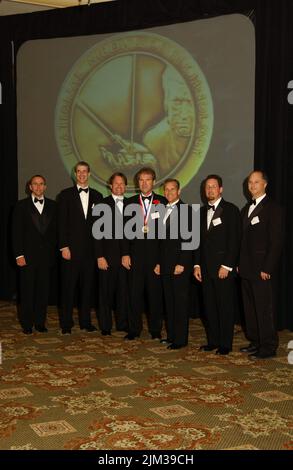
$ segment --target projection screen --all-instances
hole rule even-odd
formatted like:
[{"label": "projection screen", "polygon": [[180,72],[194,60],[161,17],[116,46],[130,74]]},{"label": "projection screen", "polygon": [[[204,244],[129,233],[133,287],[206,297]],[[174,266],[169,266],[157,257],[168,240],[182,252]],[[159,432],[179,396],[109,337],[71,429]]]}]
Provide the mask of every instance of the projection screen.
[{"label": "projection screen", "polygon": [[162,182],[169,177],[180,179],[183,199],[189,203],[200,202],[199,190],[201,181],[208,173],[218,173],[224,178],[224,197],[242,207],[244,200],[242,184],[245,177],[253,167],[255,46],[254,26],[246,16],[235,14],[150,29],[103,35],[36,40],[25,42],[17,53],[17,96],[19,195],[23,197],[27,180],[34,174],[43,174],[47,179],[47,196],[55,198],[61,189],[72,184],[72,168],[78,161],[85,160],[91,165],[90,185],[108,195],[107,180],[114,171],[122,171],[128,178],[128,195],[135,191],[133,176],[141,166],[150,166],[155,169],[157,176],[156,190],[161,191]]}]

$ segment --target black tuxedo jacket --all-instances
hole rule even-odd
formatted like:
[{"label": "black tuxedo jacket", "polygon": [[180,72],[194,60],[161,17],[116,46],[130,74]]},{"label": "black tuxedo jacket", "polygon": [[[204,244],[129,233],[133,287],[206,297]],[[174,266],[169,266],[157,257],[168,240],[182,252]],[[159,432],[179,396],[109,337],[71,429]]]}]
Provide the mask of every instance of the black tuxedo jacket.
[{"label": "black tuxedo jacket", "polygon": [[284,218],[283,209],[276,203],[267,196],[256,206],[248,219],[248,212],[250,205],[248,204],[243,208],[241,212],[243,232],[241,245],[239,269],[240,276],[246,279],[259,280],[261,271],[272,275],[275,271],[280,257],[283,243],[284,233]]},{"label": "black tuxedo jacket", "polygon": [[[131,256],[132,263],[132,267],[144,265],[153,269],[157,263],[159,265],[159,248],[160,242],[157,236],[153,239],[148,239],[146,233],[143,238],[134,238],[133,240],[129,240],[124,236],[122,244],[122,255],[127,255]],[[157,232],[158,219],[151,219],[151,213],[156,212],[156,206],[153,201],[159,201],[159,203],[165,205],[167,201],[165,198],[155,193],[154,194],[151,212],[148,221],[155,224],[156,236]],[[135,195],[127,200],[126,208],[129,204],[135,204],[140,208],[140,200],[139,195]],[[143,214],[142,210],[140,210],[139,230],[143,227],[144,223]],[[125,224],[131,217],[125,217],[124,218]]]},{"label": "black tuxedo jacket", "polygon": [[218,271],[221,265],[233,268],[232,272],[228,276],[235,276],[238,263],[241,234],[241,222],[239,210],[235,205],[222,199],[214,214],[208,230],[207,228],[207,206],[203,206],[200,213],[201,221],[200,246],[195,253],[195,263],[201,266],[203,276],[207,275],[211,278],[218,278]]},{"label": "black tuxedo jacket", "polygon": [[[177,209],[177,212],[175,207],[166,221],[166,239],[160,241],[160,251],[159,249],[160,259],[159,263],[161,275],[173,275],[176,264],[184,266],[185,271],[192,271],[194,254],[194,250],[182,250],[182,243],[187,243],[191,241],[182,239],[180,232],[181,219],[182,215],[180,211],[180,206],[184,203],[180,199],[176,205]],[[178,238],[174,239],[170,238],[171,224],[177,224]],[[192,207],[188,206],[188,227],[189,231],[192,229],[191,222]]]},{"label": "black tuxedo jacket", "polygon": [[98,203],[102,201],[102,195],[97,191],[89,188],[89,199],[87,217],[85,217],[79,193],[76,185],[62,191],[58,196],[57,200],[58,204],[59,247],[61,249],[65,247],[70,247],[72,260],[80,260],[86,258],[94,259],[94,239],[92,235],[92,226],[94,222],[94,218],[92,215],[92,208]]},{"label": "black tuxedo jacket", "polygon": [[36,265],[41,263],[48,266],[53,265],[56,260],[57,242],[57,230],[56,203],[52,200],[44,198],[44,208],[41,217],[30,196],[18,202],[15,207],[13,215],[13,227],[12,231],[13,249],[15,258],[22,255],[25,256],[27,265]]},{"label": "black tuxedo jacket", "polygon": [[[120,239],[115,239],[115,218],[117,218],[119,224],[120,222],[123,231],[123,216],[118,208],[112,195],[111,195],[103,199],[102,204],[105,204],[110,207],[111,211],[112,239],[103,238],[100,240],[95,239],[95,252],[96,258],[104,257],[107,261],[110,266],[116,265],[121,265],[122,249],[122,241],[123,237]],[[125,205],[127,202],[127,198],[124,197],[123,204]]]}]

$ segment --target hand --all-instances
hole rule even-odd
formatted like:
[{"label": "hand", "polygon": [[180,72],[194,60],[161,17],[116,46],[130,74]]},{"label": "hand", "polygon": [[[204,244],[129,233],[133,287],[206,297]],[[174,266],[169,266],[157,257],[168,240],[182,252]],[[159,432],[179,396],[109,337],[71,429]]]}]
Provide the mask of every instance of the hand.
[{"label": "hand", "polygon": [[202,282],[201,268],[198,266],[197,265],[194,269],[194,270],[193,274],[196,279],[200,282]]},{"label": "hand", "polygon": [[178,275],[182,274],[184,270],[184,266],[180,265],[176,265],[174,271],[174,275]]},{"label": "hand", "polygon": [[17,259],[16,260],[17,265],[20,267],[26,266],[26,264],[27,264],[24,256],[22,256]]},{"label": "hand", "polygon": [[106,259],[103,257],[99,257],[97,260],[98,268],[101,270],[107,270],[109,266]]},{"label": "hand", "polygon": [[156,275],[160,275],[160,266],[161,265],[157,264],[154,269],[154,271]]},{"label": "hand", "polygon": [[260,275],[262,280],[267,281],[265,280],[270,280],[271,277],[269,273],[261,272]]},{"label": "hand", "polygon": [[68,247],[64,247],[66,248],[63,248],[61,252],[62,254],[62,258],[66,260],[71,260],[71,253],[69,248]]},{"label": "hand", "polygon": [[229,271],[230,270],[228,270],[222,266],[219,269],[218,273],[218,277],[221,279],[224,279],[228,277]]},{"label": "hand", "polygon": [[131,268],[131,259],[129,255],[125,255],[127,256],[122,256],[122,263],[123,267],[127,269],[128,270],[132,269]]}]

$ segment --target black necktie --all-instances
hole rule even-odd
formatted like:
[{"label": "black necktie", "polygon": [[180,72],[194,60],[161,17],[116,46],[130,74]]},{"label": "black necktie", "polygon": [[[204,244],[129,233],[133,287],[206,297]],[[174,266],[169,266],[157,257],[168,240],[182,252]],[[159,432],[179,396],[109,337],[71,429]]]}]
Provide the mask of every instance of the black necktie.
[{"label": "black necktie", "polygon": [[213,205],[209,205],[207,206],[209,211],[211,208],[214,212],[215,210],[215,206]]},{"label": "black necktie", "polygon": [[255,199],[251,199],[250,204],[251,205],[256,205],[256,200]]},{"label": "black necktie", "polygon": [[83,190],[85,193],[88,193],[88,188],[79,188],[79,192],[80,194]]},{"label": "black necktie", "polygon": [[34,199],[34,203],[40,202],[38,203],[43,204],[44,200],[43,199],[39,199],[35,197]]}]

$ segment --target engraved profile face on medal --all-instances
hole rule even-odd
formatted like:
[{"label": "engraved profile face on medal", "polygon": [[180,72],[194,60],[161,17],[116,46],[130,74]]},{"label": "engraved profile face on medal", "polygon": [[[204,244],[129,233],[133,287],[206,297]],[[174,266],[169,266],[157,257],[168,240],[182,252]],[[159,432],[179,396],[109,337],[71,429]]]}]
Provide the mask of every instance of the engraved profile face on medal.
[{"label": "engraved profile face on medal", "polygon": [[192,56],[182,47],[169,38],[149,32],[132,32],[113,36],[98,43],[83,54],[70,71],[62,87],[56,107],[55,131],[58,148],[64,165],[70,174],[74,165],[83,159],[91,165],[91,185],[104,193],[109,175],[116,171],[122,171],[127,177],[130,183],[127,188],[128,194],[136,191],[133,179],[136,172],[143,166],[153,167],[157,176],[155,189],[159,187],[166,178],[174,177],[180,180],[182,188],[189,183],[204,161],[210,143],[213,126],[213,111],[211,95],[207,82],[200,68]]}]

